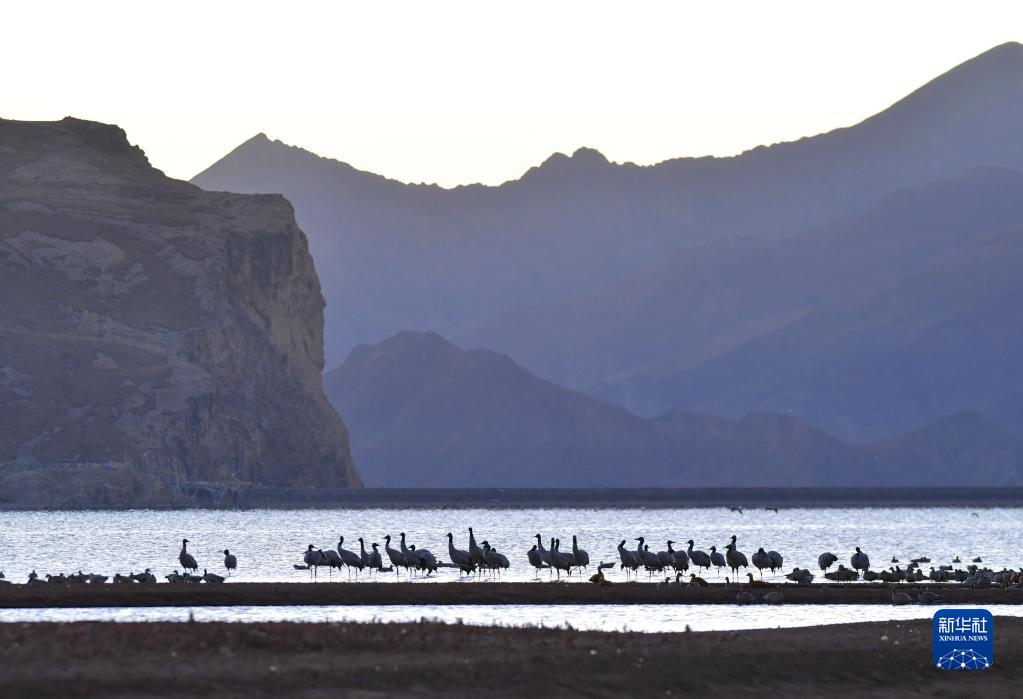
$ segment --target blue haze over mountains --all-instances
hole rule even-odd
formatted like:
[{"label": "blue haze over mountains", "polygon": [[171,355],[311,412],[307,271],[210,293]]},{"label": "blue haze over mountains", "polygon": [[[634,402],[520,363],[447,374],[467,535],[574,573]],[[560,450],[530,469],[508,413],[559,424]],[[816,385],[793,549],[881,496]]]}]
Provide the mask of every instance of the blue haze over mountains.
[{"label": "blue haze over mountains", "polygon": [[[917,464],[898,480],[955,482],[957,468],[988,482],[1020,482],[1019,440],[1023,435],[1023,214],[1023,45],[1001,45],[953,69],[858,125],[725,158],[681,158],[650,166],[611,163],[593,149],[555,155],[517,179],[496,187],[404,184],[256,135],[192,180],[206,189],[286,194],[308,236],[327,303],[327,367],[348,364],[327,375],[327,391],[351,428],[356,462],[368,484],[410,478],[380,446],[415,441],[423,471],[449,474],[432,485],[463,484],[472,465],[479,485],[513,485],[508,454],[535,461],[561,437],[561,460],[594,484],[611,483],[627,461],[644,465],[650,481],[684,485],[705,463],[735,463],[717,470],[733,482],[830,483],[843,468],[855,483],[894,482],[890,470]],[[453,348],[447,366],[460,366],[468,354],[436,336],[407,330],[436,332],[463,347],[485,347],[493,363],[472,355],[472,371],[451,370],[445,388],[388,380],[435,341]],[[430,405],[446,394],[495,411],[490,429],[521,440],[524,451],[487,449],[482,424],[443,420]],[[562,420],[546,407],[563,400],[598,420]],[[495,396],[514,393],[516,410],[500,410]],[[765,439],[778,449],[770,458],[753,458]],[[454,452],[468,466],[441,469]],[[756,433],[747,443],[735,435],[739,425]],[[418,387],[431,399],[420,404],[408,394]],[[353,378],[355,365],[380,384]]]}]

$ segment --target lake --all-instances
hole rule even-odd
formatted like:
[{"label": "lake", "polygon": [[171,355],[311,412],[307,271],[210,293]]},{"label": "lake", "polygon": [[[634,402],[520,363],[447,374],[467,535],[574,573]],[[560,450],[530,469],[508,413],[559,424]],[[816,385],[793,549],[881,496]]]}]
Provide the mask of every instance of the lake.
[{"label": "lake", "polygon": [[[574,533],[594,564],[601,560],[618,562],[617,543],[624,538],[633,549],[636,537],[645,536],[652,550],[663,550],[667,538],[681,543],[692,537],[699,549],[722,548],[732,534],[738,535],[739,547],[750,558],[759,545],[782,553],[786,572],[796,565],[817,571],[817,554],[830,549],[846,564],[856,545],[869,554],[873,568],[889,567],[893,555],[905,566],[912,557],[929,556],[934,566],[960,556],[964,566],[977,555],[993,569],[1023,565],[1023,510],[1016,508],[967,509],[961,508],[792,508],[778,511],[747,510],[741,515],[725,509],[389,509],[344,510],[33,511],[0,513],[0,568],[11,581],[23,582],[31,569],[43,574],[82,570],[110,575],[152,568],[160,579],[177,567],[181,538],[190,539],[189,549],[203,569],[223,573],[223,549],[228,548],[239,557],[236,580],[294,582],[309,580],[308,572],[294,570],[308,544],[333,548],[342,533],[348,546],[358,550],[358,536],[383,544],[383,535],[406,532],[409,543],[430,549],[440,560],[447,560],[446,532],[456,533],[456,547],[467,549],[467,527],[473,526],[479,541],[487,540],[510,559],[511,567],[501,578],[506,581],[534,580],[536,574],[525,559],[535,534],[560,537],[568,550]],[[460,577],[455,569],[442,569],[428,580],[452,581]],[[782,575],[765,572],[764,578],[782,580]],[[374,579],[391,580],[395,574],[378,574]],[[623,577],[617,570],[607,573],[612,580]]]}]

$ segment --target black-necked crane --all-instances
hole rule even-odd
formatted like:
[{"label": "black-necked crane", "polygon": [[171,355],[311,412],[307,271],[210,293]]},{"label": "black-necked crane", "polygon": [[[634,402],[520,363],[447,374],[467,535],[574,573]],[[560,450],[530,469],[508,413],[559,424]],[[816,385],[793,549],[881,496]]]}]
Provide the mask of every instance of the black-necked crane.
[{"label": "black-necked crane", "polygon": [[621,568],[626,571],[627,577],[629,576],[629,571],[636,571],[640,564],[640,561],[637,556],[636,553],[625,548],[626,540],[622,539],[617,548],[620,556]]},{"label": "black-necked crane", "polygon": [[369,567],[378,571],[378,572],[383,568],[382,563],[382,557],[378,549],[380,544],[374,541],[372,544],[372,551],[369,555]]},{"label": "black-necked crane", "polygon": [[572,535],[572,546],[573,566],[576,567],[587,568],[589,564],[589,556],[587,551],[578,547],[577,535]]},{"label": "black-necked crane", "polygon": [[186,571],[190,570],[197,571],[198,567],[196,560],[192,555],[187,552],[187,545],[190,541],[187,539],[182,539],[182,547],[179,556],[179,563]]},{"label": "black-necked crane", "polygon": [[229,576],[233,571],[237,569],[237,559],[236,555],[230,553],[228,549],[223,550],[224,556],[224,562],[225,568],[228,572]]},{"label": "black-necked crane", "polygon": [[473,527],[468,527],[469,537],[469,549],[468,551],[473,563],[481,569],[485,567],[486,563],[483,549],[477,544],[474,534]]},{"label": "black-necked crane", "polygon": [[572,565],[572,555],[559,551],[559,540],[551,538],[551,548],[549,552],[549,556],[552,568],[556,571],[559,578],[561,570],[565,571],[570,574]]},{"label": "black-necked crane", "polygon": [[406,541],[406,536],[404,532],[400,532],[400,550],[407,569],[411,572],[413,570],[418,571],[422,566],[421,560],[418,554],[412,549],[408,548]]},{"label": "black-necked crane", "polygon": [[328,564],[326,559],[322,551],[315,549],[314,545],[310,543],[306,551],[303,556],[303,561],[309,570],[312,577],[317,577],[319,566]]},{"label": "black-necked crane", "polygon": [[389,534],[384,536],[385,542],[385,551],[397,576],[399,575],[399,567],[407,567],[404,557],[401,552],[390,547],[391,537]]},{"label": "black-necked crane", "polygon": [[761,579],[763,568],[771,568],[771,560],[762,546],[752,555],[751,559],[753,564],[758,569]]},{"label": "black-necked crane", "polygon": [[711,565],[711,560],[709,555],[705,552],[701,550],[694,550],[694,541],[691,539],[687,541],[688,546],[687,553],[693,564],[700,568],[710,569]]},{"label": "black-necked crane", "polygon": [[462,573],[470,574],[475,570],[475,565],[470,554],[466,551],[455,548],[453,542],[453,535],[450,531],[447,535],[449,542],[448,546],[449,552],[449,557],[452,563],[459,568]]},{"label": "black-necked crane", "polygon": [[348,569],[350,577],[353,567],[356,571],[356,576],[363,568],[362,558],[361,555],[353,551],[343,547],[344,537],[339,534],[339,541],[337,547],[337,552],[342,562]]},{"label": "black-necked crane", "polygon": [[710,548],[710,556],[711,564],[716,568],[716,575],[720,575],[720,568],[727,566],[727,564],[724,555],[717,551],[716,546],[712,545]]},{"label": "black-necked crane", "polygon": [[772,573],[782,569],[784,560],[781,554],[773,550],[768,550],[767,554],[771,562],[770,568]]},{"label": "black-necked crane", "polygon": [[534,544],[528,552],[527,550],[527,558],[531,566],[533,566],[535,570],[535,577],[537,577],[540,570],[546,566],[546,565],[543,561],[536,544]]},{"label": "black-necked crane", "polygon": [[733,534],[731,538],[731,542],[726,546],[726,553],[725,555],[726,561],[734,576],[738,577],[738,568],[741,567],[745,568],[749,566],[746,556],[737,549],[737,537]]},{"label": "black-necked crane", "polygon": [[421,568],[426,571],[428,575],[437,571],[439,567],[436,558],[429,549],[417,549],[416,545],[412,545],[408,548],[419,558]]}]

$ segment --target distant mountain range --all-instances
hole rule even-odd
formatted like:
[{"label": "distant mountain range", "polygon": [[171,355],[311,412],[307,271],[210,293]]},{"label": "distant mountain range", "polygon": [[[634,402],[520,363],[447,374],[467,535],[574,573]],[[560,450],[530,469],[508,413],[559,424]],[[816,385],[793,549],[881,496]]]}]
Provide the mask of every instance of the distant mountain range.
[{"label": "distant mountain range", "polygon": [[[313,253],[328,304],[326,314],[327,366],[336,366],[357,345],[376,343],[402,330],[434,330],[465,346],[491,348],[515,359],[523,382],[545,380],[572,390],[551,401],[577,401],[586,396],[627,408],[620,440],[642,439],[669,414],[712,413],[737,429],[751,415],[778,414],[803,420],[844,445],[875,445],[893,459],[910,434],[925,435],[936,425],[956,425],[988,446],[1023,435],[1023,332],[1018,301],[1023,294],[1023,45],[1010,42],[946,72],[882,112],[852,127],[723,158],[682,158],[647,167],[611,163],[593,149],[554,157],[499,187],[472,185],[453,189],[398,183],[257,135],[192,180],[206,189],[283,193],[292,201]],[[566,450],[607,453],[607,463],[621,463],[611,443],[585,450],[571,436],[582,428],[565,424]],[[942,441],[947,454],[927,454],[937,464],[978,454]],[[859,446],[852,463],[835,456],[826,468],[867,468]],[[471,457],[482,471],[509,467],[492,455]],[[389,439],[379,421],[364,423],[380,439]],[[345,363],[348,368],[366,349],[359,347]],[[514,433],[509,425],[494,423],[489,429]],[[670,463],[653,454],[649,463]]]},{"label": "distant mountain range", "polygon": [[653,419],[640,418],[624,409],[541,380],[504,355],[481,349],[464,351],[434,333],[402,332],[374,346],[358,346],[341,366],[325,375],[326,393],[351,430],[353,454],[367,485],[386,487],[536,487],[770,485],[809,486],[881,484],[894,485],[1023,485],[1023,445],[977,413],[957,413],[913,433],[861,447],[851,446],[792,416],[755,411],[736,421],[706,413],[670,412]]}]

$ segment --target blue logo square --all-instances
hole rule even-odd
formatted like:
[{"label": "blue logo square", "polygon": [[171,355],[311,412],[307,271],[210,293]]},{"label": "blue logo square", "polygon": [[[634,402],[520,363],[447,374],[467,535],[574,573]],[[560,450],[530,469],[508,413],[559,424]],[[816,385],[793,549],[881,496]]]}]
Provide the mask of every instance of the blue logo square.
[{"label": "blue logo square", "polygon": [[989,668],[994,660],[994,626],[992,613],[983,609],[940,609],[933,616],[933,662],[936,667],[943,670],[981,670]]}]

